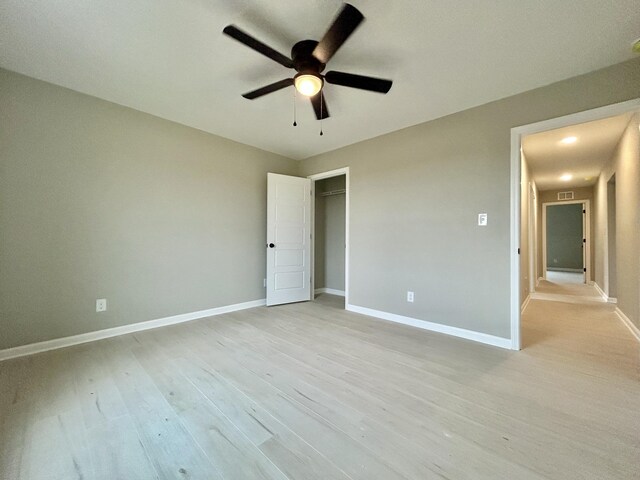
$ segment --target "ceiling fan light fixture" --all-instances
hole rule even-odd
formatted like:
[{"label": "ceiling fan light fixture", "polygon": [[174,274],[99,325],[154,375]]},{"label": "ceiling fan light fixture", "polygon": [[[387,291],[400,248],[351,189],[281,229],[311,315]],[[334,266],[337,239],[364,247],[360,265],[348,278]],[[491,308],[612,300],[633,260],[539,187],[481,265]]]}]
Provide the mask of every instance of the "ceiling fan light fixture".
[{"label": "ceiling fan light fixture", "polygon": [[301,94],[310,97],[312,97],[319,93],[323,86],[323,81],[321,77],[317,75],[311,74],[299,74],[295,76],[294,83],[296,90]]}]

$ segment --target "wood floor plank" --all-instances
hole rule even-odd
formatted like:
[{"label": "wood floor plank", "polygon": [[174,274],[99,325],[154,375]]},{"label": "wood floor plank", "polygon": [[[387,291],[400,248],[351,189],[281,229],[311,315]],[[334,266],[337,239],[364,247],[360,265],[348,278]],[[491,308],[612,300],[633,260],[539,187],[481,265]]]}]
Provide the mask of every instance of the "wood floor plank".
[{"label": "wood floor plank", "polygon": [[106,360],[113,373],[116,383],[135,426],[142,444],[160,478],[184,478],[223,479],[192,436],[188,433],[171,407],[166,401],[130,350],[126,353],[108,347],[123,341],[120,337],[102,343],[102,349]]},{"label": "wood floor plank", "polygon": [[181,370],[189,380],[204,394],[249,438],[291,479],[303,478],[313,480],[329,479],[334,480],[346,480],[351,478],[303,439],[293,432],[245,394],[231,385],[221,374],[200,359],[193,357],[189,359],[179,359],[178,363]]},{"label": "wood floor plank", "polygon": [[[352,389],[343,399],[346,403],[357,397],[353,407],[327,395],[337,389],[345,390],[350,384],[336,377],[334,384],[324,382],[322,391],[304,382],[291,385],[292,379],[307,377],[312,383],[316,377],[323,375],[321,371],[301,366],[294,357],[284,358],[277,365],[278,351],[264,350],[265,355],[257,359],[252,352],[261,350],[258,345],[252,344],[250,349],[242,352],[237,360],[248,365],[249,369],[255,373],[260,372],[263,379],[277,386],[280,390],[334,424],[347,433],[355,440],[361,441],[381,458],[385,459],[409,478],[429,478],[435,475],[457,475],[457,478],[465,478],[456,466],[454,445],[452,441],[443,437],[441,433],[446,426],[439,423],[434,430],[434,423],[428,426],[416,421],[417,416],[415,412],[408,412],[402,420],[397,414],[402,408],[402,402],[395,401],[391,410],[396,413],[383,412],[389,402],[379,402],[369,395],[370,388],[364,388],[356,395]],[[491,461],[492,454],[488,454],[475,466],[473,478],[492,478],[501,461],[495,459]],[[469,450],[479,450],[474,445],[466,445],[467,450],[460,454],[459,462],[474,463],[474,457],[469,455]],[[366,416],[356,410],[362,408],[366,403],[382,405],[379,410]],[[534,474],[522,469],[519,478],[537,478]],[[424,458],[427,451],[433,462],[421,462],[414,459]],[[388,422],[386,427],[377,420],[381,413]],[[389,448],[389,444],[403,445],[401,449]],[[398,435],[396,431],[412,432],[407,436]],[[509,464],[510,471],[519,470],[515,465]],[[430,428],[433,433],[429,436],[425,428]],[[304,357],[304,353],[299,353],[299,358]],[[335,408],[327,408],[331,404]],[[408,462],[411,457],[414,461]]]},{"label": "wood floor plank", "polygon": [[135,349],[134,353],[145,370],[152,379],[167,402],[171,405],[183,424],[194,438],[217,469],[226,480],[287,480],[286,476],[227,418],[221,410],[217,407],[183,375],[172,359],[167,358],[159,347],[154,343]]},{"label": "wood floor plank", "polygon": [[[567,436],[563,436],[543,425],[531,432],[524,421],[514,417],[506,418],[499,411],[479,410],[469,402],[461,402],[459,397],[452,396],[447,392],[450,397],[448,402],[444,396],[432,406],[437,410],[432,414],[442,419],[449,420],[441,427],[452,433],[466,437],[470,435],[474,442],[492,450],[496,450],[517,460],[523,465],[529,463],[537,440],[541,436],[550,437],[549,440],[561,446],[545,454],[545,459],[556,467],[560,466],[578,476],[594,467],[609,464],[611,472],[617,472],[626,468],[625,460],[637,452],[637,436],[628,436],[627,443],[617,441],[616,434],[606,434],[603,428],[600,437],[585,436],[586,442],[575,442],[571,434],[576,434],[571,429],[567,429]],[[394,379],[399,374],[385,371],[385,365],[378,365],[370,373],[368,378],[361,377],[361,373],[367,370],[367,366],[355,365],[348,357],[342,356],[338,371],[348,364],[353,368],[338,377],[347,376],[350,385],[359,386],[364,390],[371,390],[371,381],[384,371],[382,387],[386,388],[390,384],[394,384]],[[434,391],[429,389],[428,382],[414,380],[404,375],[399,385],[409,389],[408,394],[434,398]],[[443,408],[438,405],[445,405],[449,413],[454,413],[451,407],[457,404],[469,411],[463,415],[470,420],[474,418],[473,423],[451,423],[452,415],[442,415]],[[319,369],[327,370],[327,358],[318,357],[315,365]],[[539,409],[553,423],[558,421],[555,412]],[[395,404],[397,409],[402,403],[392,396],[384,399],[384,404]],[[522,426],[514,430],[505,424],[502,431],[498,430],[502,420]],[[616,447],[609,450],[614,453],[602,454],[598,448],[612,443]],[[574,431],[577,426],[585,430],[578,419],[564,418],[571,422]],[[521,412],[528,422],[532,421],[532,414],[535,410]],[[415,414],[421,410],[419,403],[415,402],[409,409]],[[292,352],[292,358],[306,358],[303,351]],[[547,463],[541,461],[539,472],[545,474],[551,473],[544,468]],[[480,392],[476,390],[468,396],[478,402]],[[339,352],[333,351],[330,356],[340,358]],[[591,424],[585,427],[593,432],[593,418]],[[303,339],[297,338],[295,344],[304,343]],[[264,327],[264,323],[254,322],[254,324]],[[518,404],[518,398],[514,398],[512,403]],[[285,339],[277,344],[284,345]],[[616,462],[616,458],[620,458],[621,462]],[[494,401],[501,396],[494,396]],[[493,431],[494,436],[488,435]]]},{"label": "wood floor plank", "polygon": [[95,480],[111,480],[116,479],[139,480],[151,480],[160,478],[141,442],[133,420],[128,414],[114,419],[99,422],[87,430],[87,435],[90,439],[90,447]]},{"label": "wood floor plank", "polygon": [[346,312],[338,297],[323,295],[315,302],[256,308],[12,360],[0,362],[0,479],[76,479],[331,480],[518,479],[602,479],[623,480],[640,478],[640,417],[637,413],[640,396],[640,347],[606,303],[580,301],[590,287],[569,290],[554,298],[553,287],[544,284],[546,300],[532,300],[522,319],[523,352],[512,352]]}]

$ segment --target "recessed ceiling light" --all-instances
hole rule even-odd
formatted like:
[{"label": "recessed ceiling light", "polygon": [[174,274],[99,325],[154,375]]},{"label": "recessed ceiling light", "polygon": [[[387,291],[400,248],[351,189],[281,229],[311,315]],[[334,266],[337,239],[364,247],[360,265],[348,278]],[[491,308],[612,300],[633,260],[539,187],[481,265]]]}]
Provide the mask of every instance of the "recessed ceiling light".
[{"label": "recessed ceiling light", "polygon": [[568,181],[572,179],[573,178],[572,175],[567,173],[568,174],[563,174],[560,178],[560,180],[564,181]]},{"label": "recessed ceiling light", "polygon": [[573,136],[569,136],[571,137],[567,137],[561,140],[561,143],[566,144],[572,144],[576,142],[577,141],[577,137]]}]

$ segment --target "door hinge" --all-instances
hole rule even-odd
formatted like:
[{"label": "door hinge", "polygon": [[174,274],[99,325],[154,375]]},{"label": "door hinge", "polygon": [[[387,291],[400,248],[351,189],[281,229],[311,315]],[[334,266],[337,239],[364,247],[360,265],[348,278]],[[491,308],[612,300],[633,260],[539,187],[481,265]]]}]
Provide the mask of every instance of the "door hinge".
[{"label": "door hinge", "polygon": [[586,214],[586,210],[584,208],[583,210],[583,214]]},{"label": "door hinge", "polygon": [[520,255],[520,249],[519,247],[517,251],[518,255]]},{"label": "door hinge", "polygon": [[584,270],[582,271],[586,272],[587,271],[586,267],[582,269]]},{"label": "door hinge", "polygon": [[583,239],[583,243],[586,243],[586,239]]}]

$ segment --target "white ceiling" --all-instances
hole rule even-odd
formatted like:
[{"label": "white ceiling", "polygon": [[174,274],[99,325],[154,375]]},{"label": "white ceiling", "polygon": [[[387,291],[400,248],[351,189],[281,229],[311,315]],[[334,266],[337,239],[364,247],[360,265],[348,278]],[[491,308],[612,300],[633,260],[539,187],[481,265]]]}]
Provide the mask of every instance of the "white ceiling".
[{"label": "white ceiling", "polygon": [[[522,143],[522,148],[534,180],[539,190],[552,190],[567,187],[575,188],[594,185],[603,167],[611,157],[624,132],[631,118],[632,113],[543,132],[525,137]],[[562,140],[569,137],[577,137],[576,143],[564,144]],[[573,175],[570,181],[564,181],[559,178],[565,174]]]},{"label": "white ceiling", "polygon": [[286,77],[292,72],[220,33],[231,22],[287,55],[296,40],[320,38],[342,4],[337,0],[49,0],[1,0],[0,5],[0,66],[5,68],[296,159],[301,159],[632,58],[631,44],[640,34],[640,9],[636,0],[515,0],[493,0],[489,2],[440,0],[352,0],[367,19],[328,64],[330,69],[394,79],[393,87],[387,96],[329,85],[325,89],[331,119],[325,120],[322,138],[310,105],[298,105],[298,127],[292,127],[292,88],[249,102],[240,94]]}]

